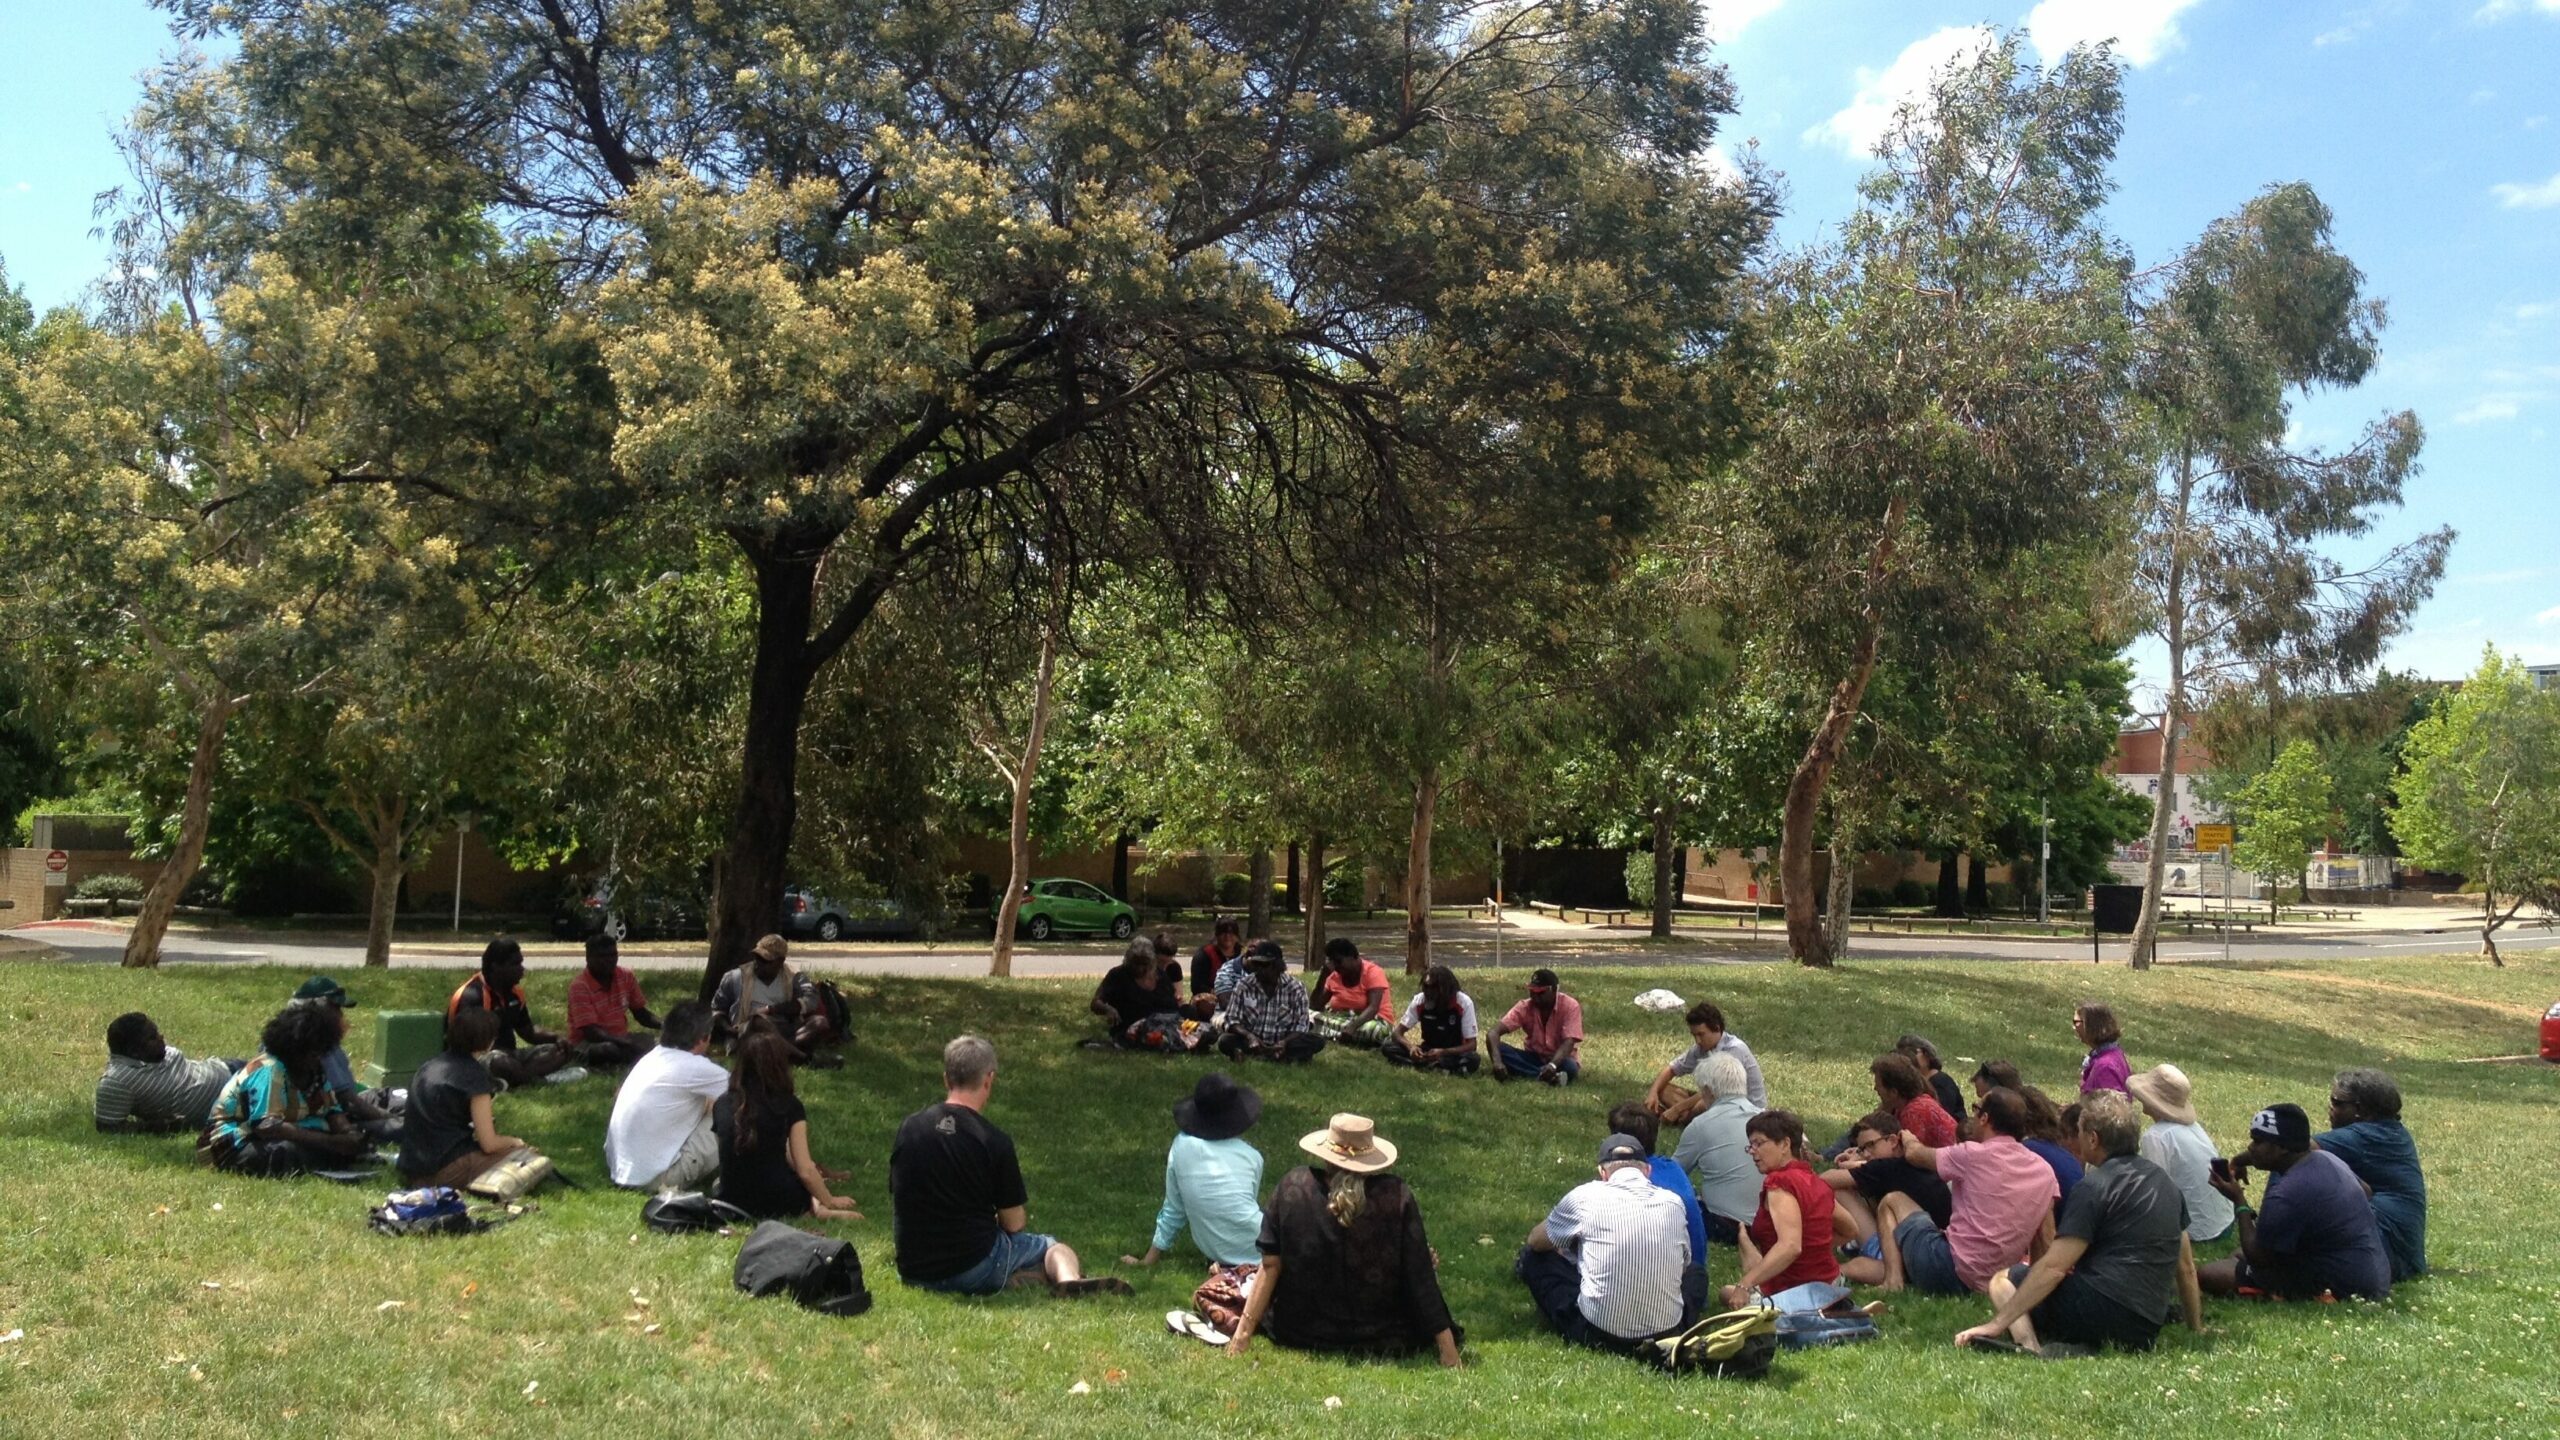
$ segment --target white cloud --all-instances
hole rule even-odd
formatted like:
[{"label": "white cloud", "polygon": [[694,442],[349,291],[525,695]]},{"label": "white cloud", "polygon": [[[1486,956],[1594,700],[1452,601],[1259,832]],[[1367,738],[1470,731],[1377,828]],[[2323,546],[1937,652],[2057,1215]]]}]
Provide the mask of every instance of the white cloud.
[{"label": "white cloud", "polygon": [[1732,43],[1753,23],[1781,7],[1785,0],[1710,0],[1706,22],[1707,35],[1718,46]]},{"label": "white cloud", "polygon": [[2358,22],[2327,31],[2315,36],[2312,43],[2316,49],[2353,42],[2368,26],[2368,22]]},{"label": "white cloud", "polygon": [[2485,22],[2494,21],[2529,10],[2551,15],[2560,15],[2560,0],[2489,0],[2475,14],[2474,19]]},{"label": "white cloud", "polygon": [[2533,302],[2516,306],[2512,314],[2517,321],[2532,322],[2560,315],[2560,303],[2550,302]]},{"label": "white cloud", "polygon": [[2546,626],[2560,624],[2560,605],[2538,612],[2534,619],[2537,624]]},{"label": "white cloud", "polygon": [[2503,183],[2492,186],[2491,191],[2504,209],[2546,209],[2560,206],[2560,173],[2555,173],[2550,179],[2537,183]]},{"label": "white cloud", "polygon": [[1948,26],[1911,43],[1881,71],[1861,66],[1856,72],[1857,90],[1847,106],[1804,133],[1806,140],[1831,145],[1855,160],[1872,155],[1903,104],[1926,98],[1935,76],[1952,63],[1970,58],[1992,42],[1992,32],[1985,26]]},{"label": "white cloud", "polygon": [[2466,425],[2515,419],[2520,412],[2522,402],[2526,397],[2503,393],[2494,393],[2482,397],[2454,416],[2455,423]]},{"label": "white cloud", "polygon": [[2182,44],[2176,18],[2198,0],[2041,0],[2028,14],[2024,24],[2038,53],[2047,64],[2053,63],[2074,45],[2114,40],[2116,53],[2129,67],[2144,67]]}]

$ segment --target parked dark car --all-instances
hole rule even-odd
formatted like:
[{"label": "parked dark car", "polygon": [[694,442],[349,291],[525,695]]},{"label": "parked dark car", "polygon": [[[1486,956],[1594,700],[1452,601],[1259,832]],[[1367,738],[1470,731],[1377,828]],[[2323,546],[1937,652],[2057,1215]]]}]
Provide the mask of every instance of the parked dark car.
[{"label": "parked dark car", "polygon": [[783,892],[781,931],[789,937],[832,942],[847,939],[878,939],[903,940],[920,938],[924,932],[923,924],[903,902],[893,898],[856,896],[832,897],[811,886],[795,885]]},{"label": "parked dark car", "polygon": [[573,887],[554,914],[552,929],[557,938],[581,940],[603,933],[619,939],[689,939],[707,936],[706,908],[698,902],[670,891],[646,889],[608,875]]}]

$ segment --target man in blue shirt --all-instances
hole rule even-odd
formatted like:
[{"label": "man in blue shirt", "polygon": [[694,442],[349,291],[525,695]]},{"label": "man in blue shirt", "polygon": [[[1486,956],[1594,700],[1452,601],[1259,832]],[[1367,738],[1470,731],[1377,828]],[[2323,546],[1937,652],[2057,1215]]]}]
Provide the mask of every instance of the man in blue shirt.
[{"label": "man in blue shirt", "polygon": [[[2250,1124],[2250,1146],[2212,1177],[2213,1187],[2233,1201],[2241,1254],[2199,1267],[2199,1281],[2207,1293],[2278,1299],[2387,1299],[2391,1286],[2390,1268],[2372,1208],[2361,1184],[2338,1156],[2313,1148],[2307,1115],[2299,1106],[2281,1102],[2260,1111]],[[2244,1185],[2249,1168],[2267,1169],[2263,1218],[2250,1207]]]},{"label": "man in blue shirt", "polygon": [[1643,1101],[1630,1101],[1613,1108],[1607,1119],[1612,1133],[1635,1138],[1645,1145],[1653,1185],[1678,1197],[1682,1204],[1692,1263],[1702,1269],[1707,1263],[1707,1237],[1703,1212],[1693,1184],[1684,1167],[1676,1158],[1655,1153],[1659,1136],[1659,1121]]},{"label": "man in blue shirt", "polygon": [[2314,1136],[2314,1146],[2341,1159],[2366,1189],[2390,1260],[2392,1280],[2396,1283],[2425,1273],[2426,1192],[2414,1141],[2401,1120],[2402,1097],[2396,1083],[2386,1073],[2368,1067],[2340,1071],[2333,1081],[2330,1098],[2330,1130]]}]

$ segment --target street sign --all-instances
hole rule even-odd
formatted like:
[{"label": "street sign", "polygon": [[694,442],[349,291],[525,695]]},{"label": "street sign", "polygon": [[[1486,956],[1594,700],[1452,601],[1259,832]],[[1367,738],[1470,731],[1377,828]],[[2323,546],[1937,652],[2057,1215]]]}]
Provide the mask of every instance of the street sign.
[{"label": "street sign", "polygon": [[2234,844],[2235,830],[2231,824],[2201,824],[2195,827],[2194,846],[2199,853],[2213,853],[2230,847]]},{"label": "street sign", "polygon": [[45,871],[44,882],[45,887],[64,887],[67,883],[67,872],[70,858],[67,851],[56,849],[48,852],[44,860]]},{"label": "street sign", "polygon": [[1747,884],[1747,898],[1756,902],[1760,897],[1760,887],[1756,881]]}]

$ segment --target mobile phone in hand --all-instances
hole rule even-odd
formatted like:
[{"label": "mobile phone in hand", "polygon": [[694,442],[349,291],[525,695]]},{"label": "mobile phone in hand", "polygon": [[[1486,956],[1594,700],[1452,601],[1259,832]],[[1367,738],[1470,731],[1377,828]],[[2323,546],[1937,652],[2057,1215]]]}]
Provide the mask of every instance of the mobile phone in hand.
[{"label": "mobile phone in hand", "polygon": [[2235,1177],[2230,1161],[2226,1158],[2217,1156],[2211,1161],[2209,1169],[2213,1178],[2226,1182],[2236,1183]]}]

